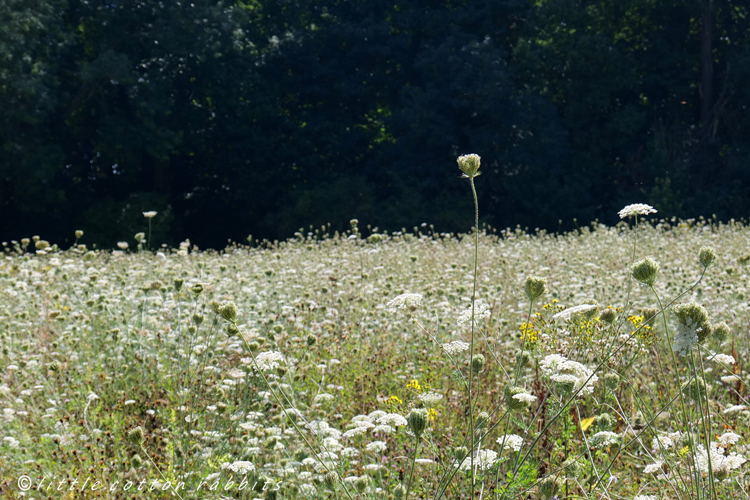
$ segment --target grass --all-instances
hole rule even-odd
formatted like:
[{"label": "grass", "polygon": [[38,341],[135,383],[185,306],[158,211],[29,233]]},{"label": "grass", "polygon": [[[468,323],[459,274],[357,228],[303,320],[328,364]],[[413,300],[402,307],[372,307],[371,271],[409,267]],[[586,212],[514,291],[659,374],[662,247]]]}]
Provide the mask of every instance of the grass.
[{"label": "grass", "polygon": [[[747,352],[749,227],[733,222],[660,220],[655,216],[637,227],[623,222],[612,228],[595,223],[569,234],[528,233],[518,228],[457,235],[436,234],[428,227],[364,238],[356,228],[343,234],[329,234],[326,228],[297,234],[293,240],[250,247],[234,244],[217,253],[184,246],[155,253],[48,248],[35,254],[11,243],[0,263],[0,405],[3,409],[0,448],[1,498],[18,498],[21,475],[33,480],[32,498],[174,498],[173,485],[181,498],[394,498],[489,498],[659,498],[748,498],[748,487],[742,457],[746,453],[749,419],[744,361]],[[730,332],[722,343],[712,335],[683,357],[670,348],[680,327],[672,308],[674,300],[704,305],[714,326],[724,320]],[[631,278],[631,264],[649,255],[661,265],[652,290]],[[529,276],[545,277],[548,292],[531,304],[523,286]],[[719,260],[705,270],[698,262],[699,249],[708,244],[715,249]],[[476,321],[460,328],[456,318],[471,308],[476,279]],[[428,418],[422,434],[405,419],[419,407]],[[441,345],[464,340],[472,349],[447,355]],[[386,305],[405,292],[423,295],[399,308]],[[517,391],[537,397],[530,404],[508,408]],[[567,318],[554,316],[582,303],[596,306]],[[550,369],[553,353],[580,364]],[[732,356],[737,363],[707,361],[714,352]],[[145,440],[127,439],[132,429],[141,426]],[[480,369],[470,369],[471,354],[485,359]],[[658,316],[649,322],[642,309],[657,308]],[[603,319],[609,305],[616,311],[611,324]],[[727,470],[716,471],[735,452]]]}]

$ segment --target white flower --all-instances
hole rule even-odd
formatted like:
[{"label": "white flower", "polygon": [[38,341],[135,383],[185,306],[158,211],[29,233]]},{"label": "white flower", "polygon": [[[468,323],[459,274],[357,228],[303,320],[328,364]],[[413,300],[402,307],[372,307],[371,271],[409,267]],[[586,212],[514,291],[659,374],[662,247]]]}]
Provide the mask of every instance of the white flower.
[{"label": "white flower", "polygon": [[646,215],[657,212],[652,206],[645,204],[632,204],[625,207],[617,213],[621,219],[637,215]]},{"label": "white flower", "polygon": [[722,413],[726,415],[733,415],[742,411],[748,408],[744,405],[735,405],[725,409]]},{"label": "white flower", "polygon": [[593,392],[594,388],[594,383],[598,381],[598,376],[585,366],[580,363],[569,360],[561,355],[553,354],[545,357],[539,362],[539,366],[544,374],[552,380],[559,383],[566,384],[573,383],[573,393],[580,390],[579,395]]},{"label": "white flower", "polygon": [[524,393],[520,393],[513,395],[512,398],[521,402],[528,403],[532,403],[538,399],[536,396],[530,394]]},{"label": "white flower", "polygon": [[259,354],[255,359],[257,365],[260,370],[273,370],[279,366],[279,361],[283,361],[283,356],[280,352],[274,351],[268,351]]},{"label": "white flower", "polygon": [[[497,461],[497,453],[492,450],[481,449],[474,453],[473,463],[476,468],[483,471],[488,469],[494,465]],[[472,461],[471,456],[466,456],[460,466],[460,470],[467,471],[471,469]]]},{"label": "white flower", "polygon": [[644,472],[646,474],[658,473],[662,473],[663,471],[663,464],[664,462],[660,460],[653,464],[650,464],[645,467]]},{"label": "white flower", "polygon": [[566,320],[570,318],[574,314],[587,312],[597,308],[597,304],[581,304],[581,305],[570,307],[560,312],[553,315],[552,319],[557,319]]},{"label": "white flower", "polygon": [[375,453],[379,453],[383,452],[386,448],[386,443],[383,441],[376,441],[369,443],[365,446],[367,450]]},{"label": "white flower", "polygon": [[650,495],[636,495],[633,500],[659,500],[656,496]]},{"label": "white flower", "polygon": [[313,401],[315,403],[326,403],[331,401],[335,399],[333,395],[326,393],[322,393],[317,395],[316,395]]},{"label": "white flower", "polygon": [[143,212],[143,216],[146,218],[150,218],[149,219],[154,217],[158,214],[157,213],[156,211],[146,211],[148,212]]},{"label": "white flower", "polygon": [[[408,421],[404,417],[399,414],[389,413],[377,419],[377,423],[385,425],[389,424],[397,427],[402,426],[406,426]],[[377,429],[377,427],[373,430]]]},{"label": "white flower", "polygon": [[724,376],[720,377],[721,381],[726,384],[734,384],[742,380],[741,379],[738,375],[727,375],[729,376]]},{"label": "white flower", "polygon": [[729,431],[719,436],[719,443],[723,445],[732,444],[736,444],[741,438],[741,436],[733,432]]},{"label": "white flower", "polygon": [[400,310],[416,308],[421,304],[422,296],[421,294],[410,293],[406,293],[398,296],[393,299],[386,304],[386,306],[390,311],[394,312]]},{"label": "white flower", "polygon": [[[481,321],[490,317],[490,309],[488,305],[481,303],[474,303],[474,323],[475,325]],[[458,327],[471,327],[472,308],[471,306],[460,313],[457,321]]]},{"label": "white flower", "polygon": [[505,435],[497,439],[496,442],[502,446],[505,451],[511,449],[516,452],[519,451],[522,446],[523,442],[523,438],[517,435],[513,434],[508,434],[510,435]]},{"label": "white flower", "polygon": [[228,469],[243,475],[255,470],[255,467],[253,463],[248,461],[236,461],[232,463],[225,463],[220,467],[223,469]]},{"label": "white flower", "polygon": [[[747,461],[744,456],[733,452],[726,457],[724,454],[726,450],[717,443],[712,441],[710,448],[710,456],[711,466],[714,471],[721,469],[733,470],[738,468]],[[706,452],[704,445],[699,444],[695,456],[695,461],[697,468],[702,472],[709,473],[709,453]]]},{"label": "white flower", "polygon": [[709,361],[715,361],[721,364],[730,365],[735,365],[735,359],[733,356],[724,354],[716,354],[706,359]]},{"label": "white flower", "polygon": [[449,343],[442,344],[442,348],[447,354],[452,355],[469,349],[470,344],[465,342],[459,341],[453,341]]},{"label": "white flower", "polygon": [[593,446],[603,447],[612,445],[617,443],[620,436],[616,433],[608,431],[602,431],[593,435],[590,441]]},{"label": "white flower", "polygon": [[426,404],[430,405],[435,403],[443,398],[443,395],[433,392],[427,392],[429,393],[420,394],[418,397],[419,400]]},{"label": "white flower", "polygon": [[687,323],[677,322],[677,333],[674,338],[673,347],[673,351],[683,357],[690,351],[693,349],[698,342],[697,328],[697,322],[689,320]]},{"label": "white flower", "polygon": [[117,243],[118,249],[119,247],[122,251],[123,250],[127,249],[129,245],[128,242],[121,241]]}]

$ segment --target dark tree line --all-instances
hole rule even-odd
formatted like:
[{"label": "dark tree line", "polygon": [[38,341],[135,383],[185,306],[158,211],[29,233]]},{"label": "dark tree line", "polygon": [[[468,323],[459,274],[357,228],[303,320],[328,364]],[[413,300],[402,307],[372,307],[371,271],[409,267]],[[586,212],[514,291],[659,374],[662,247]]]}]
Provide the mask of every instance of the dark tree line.
[{"label": "dark tree line", "polygon": [[87,242],[109,247],[146,227],[141,211],[156,210],[154,244],[188,238],[202,246],[222,246],[228,238],[287,238],[300,228],[328,223],[343,229],[351,218],[392,231],[427,221],[440,231],[466,230],[471,221],[471,198],[455,164],[457,155],[474,152],[482,155],[485,175],[477,181],[484,221],[500,227],[518,224],[555,230],[596,218],[612,223],[622,205],[635,202],[651,203],[665,216],[747,217],[750,207],[750,12],[745,2],[725,0],[390,0],[160,0],[0,0],[0,240],[18,239],[36,234],[56,243],[72,240],[74,229],[84,229]]}]

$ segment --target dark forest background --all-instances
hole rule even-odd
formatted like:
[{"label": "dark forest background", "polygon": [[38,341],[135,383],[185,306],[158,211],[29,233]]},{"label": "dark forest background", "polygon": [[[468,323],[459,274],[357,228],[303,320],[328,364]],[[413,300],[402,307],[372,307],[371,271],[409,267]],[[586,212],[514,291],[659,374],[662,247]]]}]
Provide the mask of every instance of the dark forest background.
[{"label": "dark forest background", "polygon": [[148,226],[141,212],[155,209],[153,244],[176,243],[187,237],[200,246],[222,247],[229,238],[288,238],[297,230],[330,222],[335,230],[346,228],[350,218],[391,231],[428,222],[438,231],[467,231],[472,219],[471,195],[454,161],[459,154],[481,154],[484,175],[477,180],[483,221],[499,227],[520,225],[554,231],[592,220],[615,223],[617,210],[636,201],[656,206],[660,216],[738,218],[750,216],[750,9],[747,2],[724,0],[228,0],[0,0],[0,240],[18,239],[36,234],[54,243],[72,242],[74,229],[85,230],[84,243],[110,247]]}]

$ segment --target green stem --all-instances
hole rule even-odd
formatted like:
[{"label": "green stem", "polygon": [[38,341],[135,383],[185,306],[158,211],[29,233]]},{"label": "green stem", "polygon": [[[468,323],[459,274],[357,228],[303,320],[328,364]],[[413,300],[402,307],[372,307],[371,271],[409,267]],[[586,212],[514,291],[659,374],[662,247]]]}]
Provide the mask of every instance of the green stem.
[{"label": "green stem", "polygon": [[416,456],[418,451],[419,443],[419,438],[417,435],[415,438],[415,449],[412,458],[411,471],[408,483],[407,482],[407,487],[405,496],[405,500],[408,500],[414,473]]},{"label": "green stem", "polygon": [[[477,281],[478,255],[478,242],[479,238],[478,221],[478,199],[473,178],[469,178],[474,200],[475,212],[475,223],[474,228],[475,232],[473,286],[471,304],[472,309],[471,320],[470,355],[469,359],[470,363],[474,355],[475,308]],[[469,430],[471,438],[470,458],[471,462],[471,469],[474,470],[474,451],[475,443],[473,413],[474,415],[474,404],[472,396],[473,378],[473,371],[470,364],[469,373],[469,387],[468,391],[469,409]],[[472,474],[470,498],[473,498],[474,489],[476,482],[476,477]]]}]

